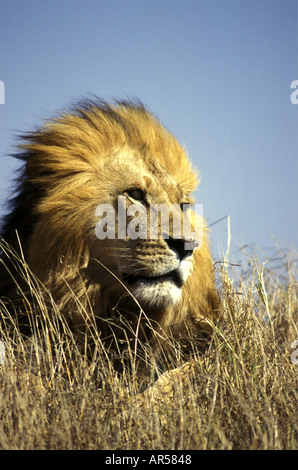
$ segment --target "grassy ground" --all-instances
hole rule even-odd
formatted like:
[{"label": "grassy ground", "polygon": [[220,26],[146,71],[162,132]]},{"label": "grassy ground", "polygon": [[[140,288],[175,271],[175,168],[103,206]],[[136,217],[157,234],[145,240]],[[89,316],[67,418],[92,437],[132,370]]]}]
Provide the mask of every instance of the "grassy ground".
[{"label": "grassy ground", "polygon": [[[144,398],[144,406],[135,406],[133,397],[137,389],[136,381],[125,372],[117,376],[101,348],[96,349],[91,364],[78,349],[71,334],[65,325],[61,327],[45,308],[32,338],[26,341],[19,335],[16,328],[12,337],[8,338],[5,325],[0,332],[0,339],[6,344],[6,356],[4,364],[0,365],[0,449],[183,449],[298,449],[297,391],[298,353],[290,346],[298,339],[297,322],[298,318],[297,253],[282,255],[281,264],[275,271],[253,258],[249,259],[250,269],[237,281],[232,281],[233,273],[218,265],[219,289],[224,308],[224,321],[215,331],[211,346],[204,356],[195,355],[189,370],[172,377],[169,398],[166,386],[155,400],[149,395]],[[2,304],[2,316],[8,316]],[[42,306],[42,300],[37,292],[38,301]],[[176,366],[181,365],[178,357]]]}]

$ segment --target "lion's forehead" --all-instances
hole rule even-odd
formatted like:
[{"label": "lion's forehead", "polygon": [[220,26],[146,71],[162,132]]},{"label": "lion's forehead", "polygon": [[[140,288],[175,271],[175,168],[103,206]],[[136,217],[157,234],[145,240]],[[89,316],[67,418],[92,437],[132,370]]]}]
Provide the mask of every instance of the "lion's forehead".
[{"label": "lion's forehead", "polygon": [[108,168],[111,174],[110,180],[114,185],[115,191],[118,191],[119,194],[127,189],[134,187],[140,187],[145,190],[152,199],[151,203],[157,202],[170,203],[179,203],[184,195],[183,190],[173,175],[162,165],[158,161],[154,161],[154,158],[146,159],[132,151],[127,150],[115,155],[108,163]]},{"label": "lion's forehead", "polygon": [[[169,198],[168,202],[172,203],[179,202],[183,196],[183,191],[179,184],[173,176],[161,165],[155,162],[154,165],[148,165],[150,176],[152,180],[147,181],[147,188],[149,193],[152,191],[153,194],[157,196],[162,196],[162,194],[166,194]],[[149,182],[152,181],[151,185]]]}]

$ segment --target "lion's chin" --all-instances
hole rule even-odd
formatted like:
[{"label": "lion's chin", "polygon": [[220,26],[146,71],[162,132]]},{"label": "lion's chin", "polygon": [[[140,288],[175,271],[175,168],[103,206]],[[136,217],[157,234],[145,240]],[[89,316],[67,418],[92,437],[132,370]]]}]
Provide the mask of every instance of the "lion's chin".
[{"label": "lion's chin", "polygon": [[169,270],[158,275],[150,276],[146,276],[134,273],[131,274],[123,273],[122,278],[130,291],[133,295],[141,304],[145,308],[164,308],[176,304],[180,301],[182,293],[182,288],[191,273],[193,265],[191,259],[186,259],[181,262],[177,268],[173,270]]},{"label": "lion's chin", "polygon": [[123,279],[128,285],[133,286],[140,284],[145,287],[158,286],[168,283],[176,285],[179,288],[181,288],[183,284],[183,279],[181,270],[173,270],[163,274],[155,276],[147,276],[132,274],[123,274]]},{"label": "lion's chin", "polygon": [[183,278],[179,270],[174,270],[162,275],[146,277],[147,276],[127,275],[127,274],[123,276],[124,279],[134,297],[145,307],[161,308],[176,304],[181,299],[181,289],[184,283]]},{"label": "lion's chin", "polygon": [[170,305],[175,305],[181,298],[181,292],[183,290],[174,283],[170,281],[164,281],[158,282],[156,281],[151,283],[144,281],[140,280],[130,287],[131,292],[144,308],[164,308]]}]

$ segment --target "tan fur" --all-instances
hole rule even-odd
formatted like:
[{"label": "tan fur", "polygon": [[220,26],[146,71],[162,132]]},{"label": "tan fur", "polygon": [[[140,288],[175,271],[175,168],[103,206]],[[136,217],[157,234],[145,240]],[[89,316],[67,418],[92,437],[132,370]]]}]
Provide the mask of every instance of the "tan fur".
[{"label": "tan fur", "polygon": [[[142,188],[149,204],[157,203],[176,204],[192,202],[191,194],[197,187],[197,175],[193,170],[184,150],[173,136],[139,103],[121,102],[111,106],[98,101],[87,103],[47,123],[37,131],[26,135],[22,144],[25,171],[20,183],[20,194],[10,217],[6,223],[3,234],[5,239],[17,249],[18,243],[14,234],[17,229],[26,261],[33,272],[50,292],[61,311],[69,319],[75,330],[83,330],[82,310],[87,317],[95,316],[103,340],[107,346],[112,346],[111,333],[112,328],[114,337],[132,338],[136,332],[143,341],[149,335],[148,320],[156,331],[171,331],[178,340],[188,331],[197,337],[207,324],[218,317],[218,301],[215,289],[213,267],[209,251],[206,230],[203,243],[186,261],[186,269],[191,271],[178,296],[178,290],[169,283],[164,288],[152,290],[153,294],[147,295],[147,290],[141,287],[133,290],[123,277],[123,272],[130,274],[141,273],[148,277],[160,275],[166,265],[177,262],[175,256],[160,233],[157,240],[98,240],[94,233],[98,218],[95,214],[96,207],[102,203],[114,204],[119,195],[128,195],[127,190],[134,188]],[[2,267],[0,290],[1,295],[14,298],[17,292],[6,271]],[[123,326],[116,328],[122,317],[129,325],[124,333]],[[142,329],[140,327],[140,306],[143,311]],[[142,205],[143,201],[132,201]]]}]

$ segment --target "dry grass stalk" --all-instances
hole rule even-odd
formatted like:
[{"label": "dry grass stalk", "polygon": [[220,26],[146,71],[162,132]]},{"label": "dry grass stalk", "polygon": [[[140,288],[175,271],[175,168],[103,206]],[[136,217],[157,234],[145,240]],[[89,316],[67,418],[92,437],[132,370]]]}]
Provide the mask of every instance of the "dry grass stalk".
[{"label": "dry grass stalk", "polygon": [[[2,319],[0,338],[5,345],[5,361],[0,367],[0,449],[7,449],[272,449],[294,449],[298,447],[297,401],[297,365],[293,364],[291,346],[298,337],[297,324],[298,315],[297,254],[293,252],[284,256],[282,268],[274,272],[255,259],[247,276],[242,276],[235,287],[227,268],[227,258],[218,273],[224,310],[224,319],[221,325],[216,325],[210,349],[202,356],[194,346],[192,358],[183,366],[183,358],[178,348],[173,368],[179,368],[163,375],[141,395],[137,395],[141,385],[133,372],[124,366],[122,373],[116,375],[108,352],[101,346],[100,337],[94,325],[89,326],[96,345],[91,362],[87,357],[87,351],[79,350],[72,333],[52,301],[51,313],[47,308],[38,281],[31,276],[23,260],[14,258],[30,286],[34,305],[26,305],[33,333],[30,339],[19,336],[17,320],[9,314],[4,302],[0,304]],[[152,379],[158,377],[159,372],[152,361],[151,367]],[[127,351],[133,365],[135,351]]]}]

